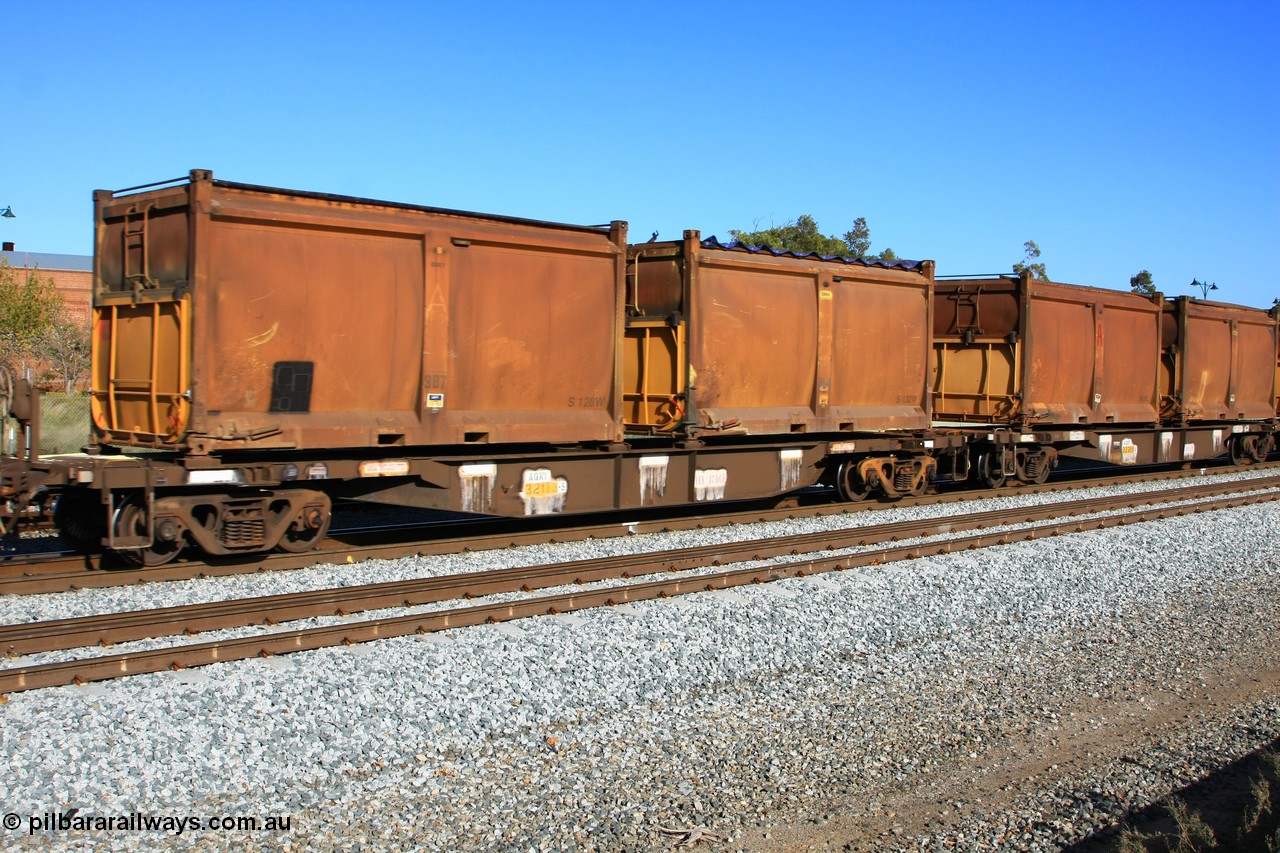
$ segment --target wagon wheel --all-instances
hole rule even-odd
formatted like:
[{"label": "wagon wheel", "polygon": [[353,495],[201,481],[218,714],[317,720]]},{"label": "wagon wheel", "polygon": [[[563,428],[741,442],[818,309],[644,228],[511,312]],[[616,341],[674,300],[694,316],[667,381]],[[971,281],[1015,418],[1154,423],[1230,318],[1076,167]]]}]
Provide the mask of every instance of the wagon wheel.
[{"label": "wagon wheel", "polygon": [[1006,478],[1001,461],[998,455],[989,451],[985,451],[979,454],[975,473],[979,482],[989,488],[998,489],[1005,485]]},{"label": "wagon wheel", "polygon": [[279,549],[293,553],[300,553],[312,550],[324,539],[330,526],[331,514],[314,507],[304,509],[300,516],[294,519],[278,543]]},{"label": "wagon wheel", "polygon": [[[146,510],[141,496],[136,494],[128,497],[118,506],[113,519],[113,532],[116,537],[129,536],[144,536],[147,532],[147,521]],[[166,564],[175,558],[183,549],[183,544],[180,538],[170,542],[155,540],[150,547],[137,549],[121,549],[114,551],[126,562],[135,566],[156,567]]]},{"label": "wagon wheel", "polygon": [[893,478],[893,492],[895,497],[917,497],[924,494],[928,486],[928,468],[917,468],[913,465],[903,465],[895,468]]},{"label": "wagon wheel", "polygon": [[1254,460],[1253,443],[1248,440],[1253,436],[1236,436],[1228,441],[1228,448],[1230,460],[1233,464],[1238,466],[1246,464]]},{"label": "wagon wheel", "polygon": [[1051,467],[1047,458],[1040,453],[1027,455],[1022,462],[1017,465],[1019,478],[1027,483],[1035,485],[1043,485],[1049,478]]},{"label": "wagon wheel", "polygon": [[95,553],[101,550],[103,537],[105,533],[105,513],[103,505],[96,492],[88,492],[80,490],[69,490],[61,493],[57,498],[53,513],[54,524],[65,543],[80,553]]},{"label": "wagon wheel", "polygon": [[871,485],[865,482],[859,472],[857,463],[853,460],[847,460],[840,465],[837,475],[837,490],[841,500],[848,502],[858,502],[866,499],[872,491]]}]

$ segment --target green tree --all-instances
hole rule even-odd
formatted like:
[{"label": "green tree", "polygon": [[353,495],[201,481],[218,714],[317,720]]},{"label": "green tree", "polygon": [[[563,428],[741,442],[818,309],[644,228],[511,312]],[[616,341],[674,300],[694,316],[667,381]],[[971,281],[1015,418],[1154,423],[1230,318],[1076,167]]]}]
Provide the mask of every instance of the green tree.
[{"label": "green tree", "polygon": [[865,258],[869,256],[871,243],[870,238],[870,232],[865,217],[859,217],[854,220],[853,227],[843,235],[843,240],[851,252],[850,257]]},{"label": "green tree", "polygon": [[9,266],[7,262],[0,258],[0,363],[24,373],[30,359],[38,357],[37,351],[49,330],[62,319],[63,299],[50,278],[38,275],[38,269],[20,271]]},{"label": "green tree", "polygon": [[1011,265],[1014,273],[1020,275],[1028,270],[1036,280],[1049,281],[1045,264],[1037,261],[1042,252],[1034,241],[1025,241],[1024,246],[1025,257],[1023,261]]},{"label": "green tree", "polygon": [[812,216],[806,214],[784,224],[773,228],[751,231],[731,229],[729,233],[734,239],[751,246],[764,246],[776,250],[874,260],[889,262],[898,259],[890,248],[876,256],[870,253],[870,232],[865,217],[855,219],[851,228],[841,238],[822,234],[816,221]]},{"label": "green tree", "polygon": [[48,360],[52,367],[52,371],[64,382],[65,390],[68,395],[75,393],[76,386],[88,371],[90,364],[90,341],[89,334],[81,325],[64,318],[47,329],[36,350],[37,354]]},{"label": "green tree", "polygon": [[1152,274],[1148,271],[1144,269],[1131,277],[1130,282],[1131,292],[1146,296],[1154,296],[1158,292],[1154,284]]}]

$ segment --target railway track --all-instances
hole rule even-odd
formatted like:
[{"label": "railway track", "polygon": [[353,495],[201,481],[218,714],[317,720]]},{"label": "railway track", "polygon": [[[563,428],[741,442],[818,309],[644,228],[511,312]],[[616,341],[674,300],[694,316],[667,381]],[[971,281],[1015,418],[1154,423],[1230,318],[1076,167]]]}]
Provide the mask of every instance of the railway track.
[{"label": "railway track", "polygon": [[[638,534],[749,523],[916,506],[925,506],[1016,494],[1052,493],[1085,487],[1105,487],[1138,481],[1181,480],[1218,472],[1215,467],[1101,477],[1079,471],[1041,486],[1027,485],[1016,489],[954,490],[896,501],[859,504],[821,502],[801,506],[794,497],[780,502],[777,506],[675,517],[655,511],[631,512],[621,521],[616,514],[606,520],[570,525],[500,519],[468,522],[464,534],[440,535],[439,530],[450,525],[401,524],[390,527],[351,529],[330,537],[318,550],[304,553],[274,553],[249,559],[181,560],[158,567],[104,568],[99,560],[70,552],[0,556],[0,595],[27,595],[272,571],[282,571],[367,560],[439,555],[538,544],[599,539]],[[1280,462],[1267,462],[1251,470],[1280,470]]]},{"label": "railway track", "polygon": [[[625,585],[522,598],[263,634],[0,670],[0,693],[137,674],[441,630],[746,585],[925,556],[1218,509],[1280,498],[1280,477],[1259,480],[1168,489],[1137,495],[1069,501],[1044,506],[959,515],[952,517],[672,551],[352,587],[0,627],[0,645],[10,656],[124,642],[145,638],[423,604],[625,579]],[[950,538],[836,554],[828,552],[928,536]],[[954,533],[1031,523],[1011,531],[984,532],[953,538]],[[635,578],[674,571],[681,575],[652,581],[629,582]],[[1118,512],[1139,505],[1150,507],[1082,520],[1081,515]],[[722,569],[726,563],[769,563]]]}]

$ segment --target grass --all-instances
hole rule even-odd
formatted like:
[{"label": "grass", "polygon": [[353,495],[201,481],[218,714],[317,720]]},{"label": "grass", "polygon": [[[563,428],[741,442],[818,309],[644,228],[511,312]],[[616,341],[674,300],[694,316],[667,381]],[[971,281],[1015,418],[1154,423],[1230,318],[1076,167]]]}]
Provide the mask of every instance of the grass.
[{"label": "grass", "polygon": [[1145,833],[1130,825],[1123,826],[1115,842],[1115,850],[1119,853],[1248,853],[1280,853],[1280,814],[1276,794],[1280,787],[1280,752],[1269,748],[1258,755],[1257,773],[1250,778],[1242,802],[1231,805],[1217,803],[1211,812],[1198,810],[1181,797],[1171,797],[1152,809],[1150,822],[1161,827]]},{"label": "grass", "polygon": [[[70,453],[79,451],[89,441],[90,401],[89,395],[67,395],[63,393],[43,393],[41,397],[41,423],[40,454]],[[4,422],[4,450],[8,453],[10,446],[10,429],[16,426],[16,422],[10,419]]]}]

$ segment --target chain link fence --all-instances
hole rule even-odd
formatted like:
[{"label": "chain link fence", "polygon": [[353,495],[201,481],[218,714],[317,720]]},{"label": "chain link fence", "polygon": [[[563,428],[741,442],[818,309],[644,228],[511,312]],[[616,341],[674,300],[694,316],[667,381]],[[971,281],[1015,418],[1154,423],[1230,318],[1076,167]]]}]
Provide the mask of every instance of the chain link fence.
[{"label": "chain link fence", "polygon": [[[90,413],[90,397],[86,394],[45,393],[41,394],[41,419],[40,454],[45,455],[79,452],[89,441]],[[12,453],[20,445],[16,422],[12,417],[4,420],[3,438],[5,452]]]}]

